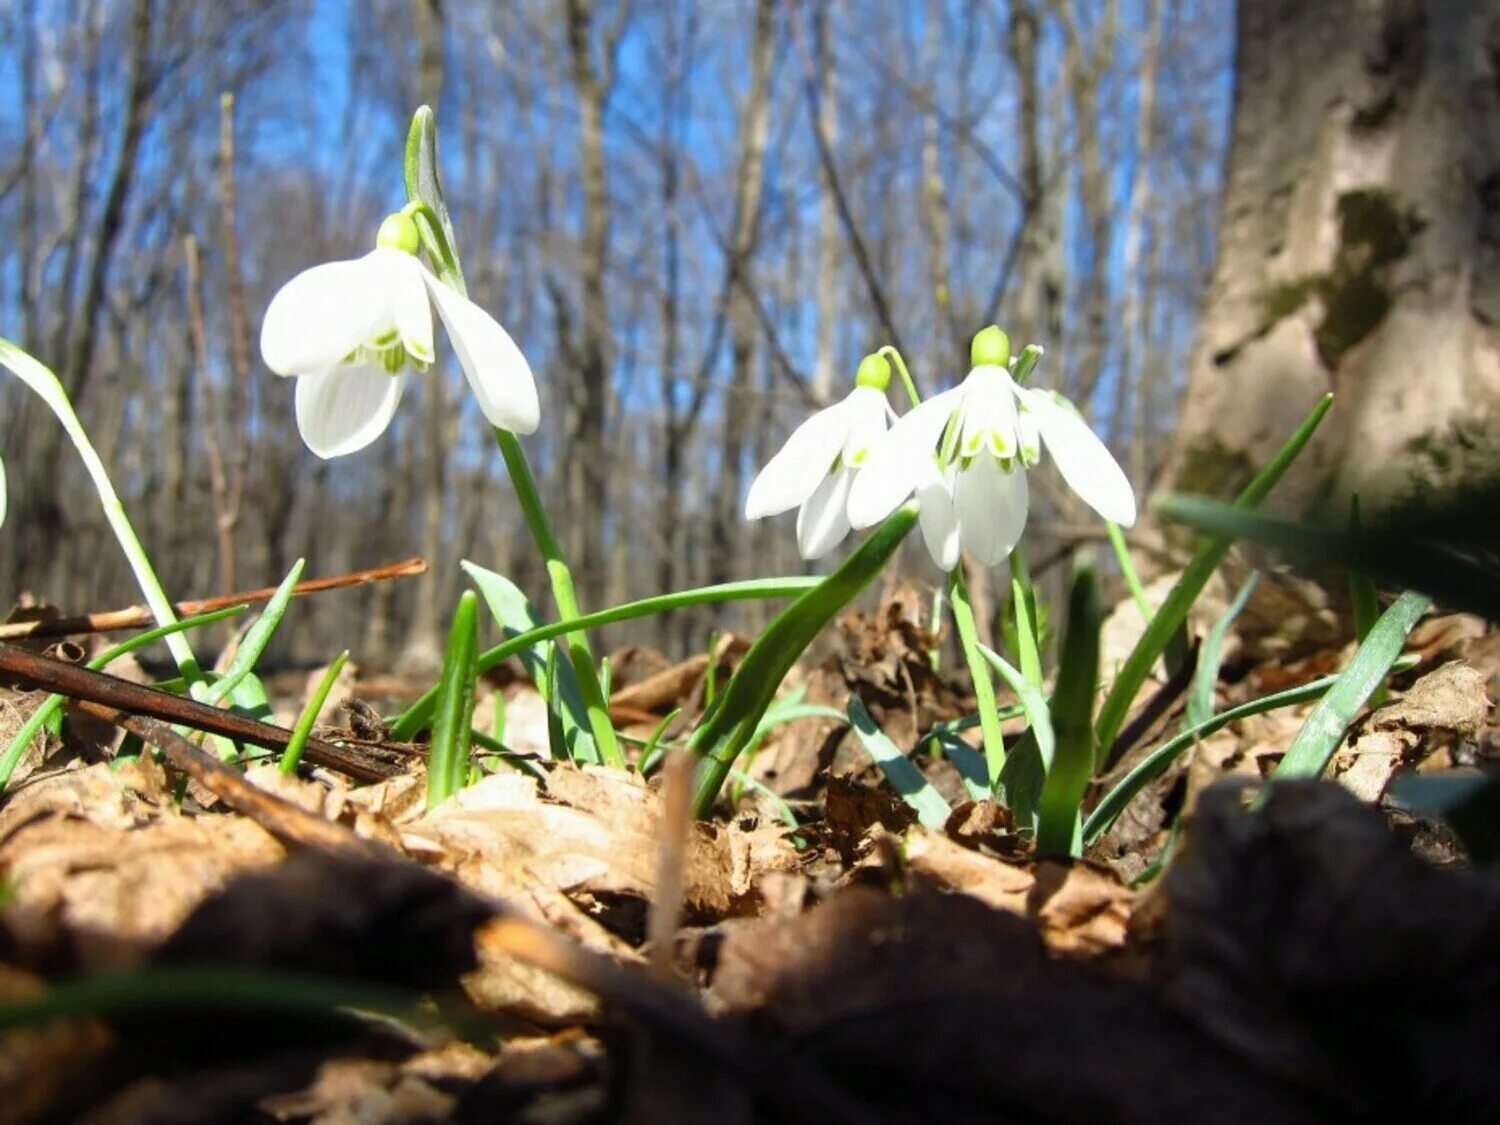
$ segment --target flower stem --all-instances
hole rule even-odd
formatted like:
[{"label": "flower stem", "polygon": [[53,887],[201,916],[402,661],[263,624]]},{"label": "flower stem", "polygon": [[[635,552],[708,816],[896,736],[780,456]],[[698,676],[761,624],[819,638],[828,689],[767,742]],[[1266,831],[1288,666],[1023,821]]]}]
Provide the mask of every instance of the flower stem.
[{"label": "flower stem", "polygon": [[[559,617],[564,622],[571,622],[581,616],[572,575],[542,505],[535,481],[518,438],[514,433],[497,427],[494,431],[497,444],[505,462],[527,523],[547,568]],[[590,728],[599,749],[601,761],[607,766],[623,769],[626,765],[610,716],[586,633],[576,632],[568,636],[567,647],[588,717]]]},{"label": "flower stem", "polygon": [[1124,579],[1145,621],[1149,624],[1154,614],[1139,577],[1134,567],[1121,526],[1107,521],[1106,526],[1109,538]]},{"label": "flower stem", "polygon": [[894,364],[909,397],[912,407],[920,405],[921,398],[915,386],[914,381],[899,351],[893,345],[886,345],[878,349],[877,354],[887,356]]},{"label": "flower stem", "polygon": [[982,653],[972,610],[960,563],[950,574],[949,596],[959,638],[974,685],[977,709],[980,719],[989,779],[992,791],[996,788],[1006,760],[1006,754],[989,666]]}]

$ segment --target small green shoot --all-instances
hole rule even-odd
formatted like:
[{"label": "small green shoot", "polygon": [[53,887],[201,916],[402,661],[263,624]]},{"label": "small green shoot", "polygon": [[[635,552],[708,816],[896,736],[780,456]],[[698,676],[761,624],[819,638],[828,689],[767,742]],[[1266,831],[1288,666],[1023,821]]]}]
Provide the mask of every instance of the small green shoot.
[{"label": "small green shoot", "polygon": [[1046,857],[1076,857],[1081,854],[1080,806],[1096,764],[1093,720],[1093,705],[1098,682],[1099,638],[1102,618],[1097,582],[1092,567],[1079,567],[1070,590],[1068,620],[1051,708],[1057,744],[1046,773],[1037,820],[1037,854]]},{"label": "small green shoot", "polygon": [[350,654],[347,648],[337,655],[327,668],[299,714],[279,763],[280,772],[286,775],[294,775],[300,763],[302,755],[315,723]]},{"label": "small green shoot", "polygon": [[1237,592],[1227,609],[1213,624],[1201,648],[1193,681],[1188,694],[1182,728],[1186,730],[1201,725],[1211,718],[1215,708],[1215,694],[1222,662],[1223,646],[1230,628],[1253,594],[1259,579],[1259,572],[1252,572]]},{"label": "small green shoot", "polygon": [[467,778],[477,674],[477,596],[471,591],[464,591],[453,617],[440,683],[440,701],[429,752],[427,808],[433,808],[455,794]]}]

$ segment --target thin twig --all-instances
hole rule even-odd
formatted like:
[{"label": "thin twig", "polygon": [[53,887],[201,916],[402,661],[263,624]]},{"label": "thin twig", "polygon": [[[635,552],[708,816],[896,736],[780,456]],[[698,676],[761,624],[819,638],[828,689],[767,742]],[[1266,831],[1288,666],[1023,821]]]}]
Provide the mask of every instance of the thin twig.
[{"label": "thin twig", "polygon": [[[130,714],[145,715],[271,750],[283,750],[292,734],[289,730],[116,677],[0,643],[0,675],[28,687],[65,696],[73,700],[101,704]],[[305,761],[337,770],[361,781],[381,781],[397,774],[397,769],[321,739],[308,739],[304,753]]]},{"label": "thin twig", "polygon": [[[152,625],[155,620],[147,606],[134,606],[123,609],[27,622],[0,624],[0,641],[24,638],[49,638],[137,628]],[[418,557],[387,565],[308,580],[294,587],[294,595],[298,596],[424,574],[427,568],[426,559]],[[265,587],[260,589],[174,603],[173,611],[184,618],[236,605],[268,601],[276,592],[276,587]]]},{"label": "thin twig", "polygon": [[394,853],[250,783],[239,770],[232,768],[159,721],[146,717],[129,714],[108,705],[86,701],[79,703],[81,709],[140,737],[143,742],[160,750],[169,763],[221,799],[227,806],[249,817],[283,842],[344,854],[394,857]]}]

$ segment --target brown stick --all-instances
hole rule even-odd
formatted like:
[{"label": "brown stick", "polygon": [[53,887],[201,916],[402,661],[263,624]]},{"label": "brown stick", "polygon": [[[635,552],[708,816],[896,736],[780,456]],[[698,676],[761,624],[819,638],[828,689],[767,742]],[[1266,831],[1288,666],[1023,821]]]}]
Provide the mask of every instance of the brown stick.
[{"label": "brown stick", "polygon": [[[49,638],[152,626],[156,621],[146,606],[133,606],[124,609],[28,622],[0,624],[0,640],[13,640],[21,638]],[[387,565],[309,580],[294,586],[294,595],[298,596],[424,574],[427,568],[426,559],[418,557]],[[236,605],[269,601],[276,591],[274,586],[254,590],[174,603],[174,612],[183,617],[206,613]]]},{"label": "brown stick", "polygon": [[82,701],[79,708],[137,735],[146,743],[160,750],[168,762],[220,798],[231,808],[251,818],[283,842],[345,854],[388,855],[385,849],[366,841],[347,830],[251,784],[239,771],[230,767],[160,722],[99,703]]},{"label": "brown stick", "polygon": [[[0,643],[0,675],[29,687],[139,715],[150,716],[272,750],[283,750],[291,736],[291,731],[192,700]],[[309,737],[303,755],[308,762],[338,770],[360,781],[379,781],[395,775],[396,769],[329,742]]]}]

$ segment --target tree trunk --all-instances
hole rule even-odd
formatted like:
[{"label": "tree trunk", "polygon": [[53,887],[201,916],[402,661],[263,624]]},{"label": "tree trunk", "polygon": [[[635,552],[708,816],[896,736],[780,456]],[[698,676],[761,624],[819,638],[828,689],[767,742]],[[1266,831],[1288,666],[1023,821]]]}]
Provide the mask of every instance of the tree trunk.
[{"label": "tree trunk", "polygon": [[1303,512],[1334,504],[1329,514],[1341,518],[1352,490],[1376,507],[1422,487],[1448,488],[1500,469],[1500,336],[1500,170],[1494,148],[1500,116],[1500,0],[1323,0],[1240,0],[1233,131],[1219,229],[1219,258],[1201,322],[1179,432],[1164,476],[1176,489],[1224,495],[1245,483],[1325,391],[1338,395],[1329,420],[1277,493],[1282,506]]},{"label": "tree trunk", "polygon": [[605,449],[604,433],[608,409],[611,340],[605,282],[610,236],[604,145],[604,115],[613,81],[613,62],[622,25],[605,32],[599,61],[595,61],[596,11],[593,0],[566,0],[567,32],[572,76],[579,117],[580,162],[583,193],[583,225],[579,257],[581,306],[565,452],[568,521],[564,539],[584,605],[596,605],[603,586],[604,564],[601,532],[606,520]]},{"label": "tree trunk", "polygon": [[741,151],[737,170],[735,219],[730,250],[738,281],[731,296],[731,381],[726,393],[722,429],[722,468],[713,513],[711,572],[715,581],[730,580],[736,569],[742,519],[741,497],[748,432],[753,424],[751,392],[756,350],[757,325],[751,303],[749,275],[750,261],[759,232],[765,183],[765,157],[769,134],[769,87],[774,41],[776,0],[757,0],[751,56],[751,82],[741,114]]}]

